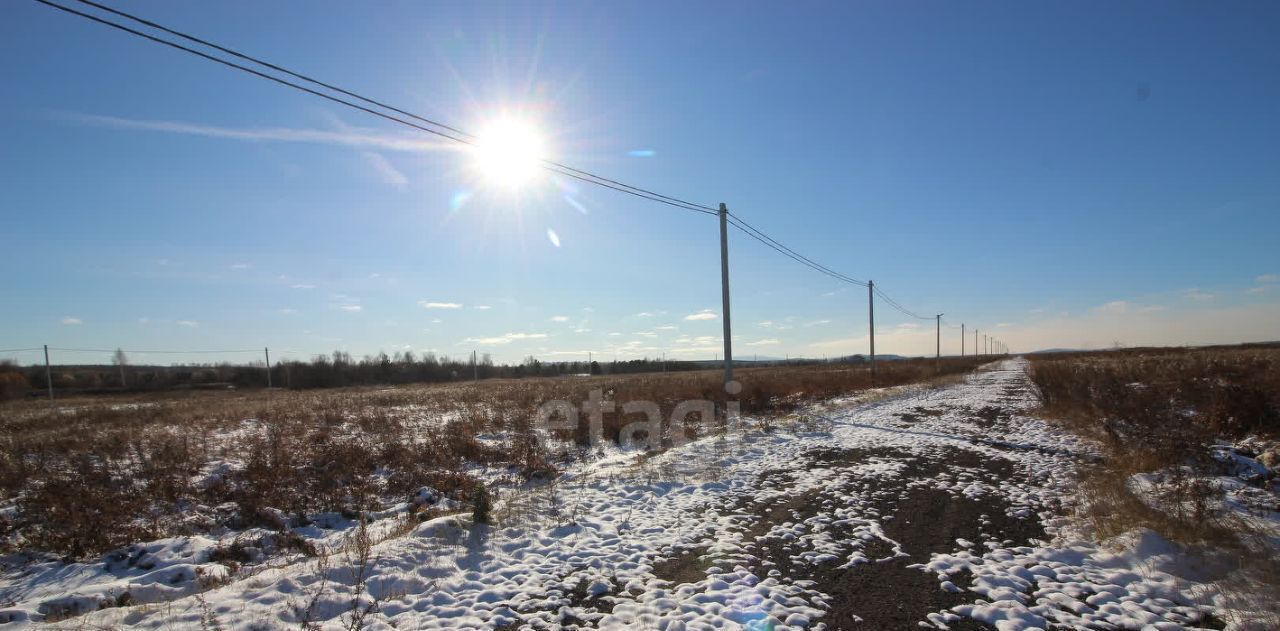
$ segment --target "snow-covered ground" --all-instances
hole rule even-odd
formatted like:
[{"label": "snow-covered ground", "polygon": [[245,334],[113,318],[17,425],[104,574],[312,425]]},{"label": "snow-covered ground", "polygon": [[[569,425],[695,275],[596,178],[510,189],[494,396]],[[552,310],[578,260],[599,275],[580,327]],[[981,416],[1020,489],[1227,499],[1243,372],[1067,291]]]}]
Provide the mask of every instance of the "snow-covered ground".
[{"label": "snow-covered ground", "polygon": [[1215,588],[1185,570],[1175,547],[1150,532],[1137,532],[1107,548],[1076,538],[1063,515],[1071,503],[1076,463],[1097,456],[1090,445],[1027,414],[1036,403],[1019,360],[1008,360],[945,387],[909,389],[870,404],[847,399],[812,408],[794,419],[694,442],[652,457],[615,452],[602,460],[574,467],[555,482],[501,499],[496,526],[474,526],[467,517],[443,517],[420,524],[372,545],[368,558],[333,534],[327,542],[334,551],[323,558],[264,565],[250,576],[230,575],[225,564],[209,561],[214,542],[199,537],[160,541],[87,564],[35,563],[5,573],[0,584],[0,620],[17,629],[52,615],[84,614],[64,622],[67,626],[256,629],[292,627],[438,629],[530,628],[723,629],[1046,628],[1054,624],[1070,627],[1174,629],[1216,625]]}]

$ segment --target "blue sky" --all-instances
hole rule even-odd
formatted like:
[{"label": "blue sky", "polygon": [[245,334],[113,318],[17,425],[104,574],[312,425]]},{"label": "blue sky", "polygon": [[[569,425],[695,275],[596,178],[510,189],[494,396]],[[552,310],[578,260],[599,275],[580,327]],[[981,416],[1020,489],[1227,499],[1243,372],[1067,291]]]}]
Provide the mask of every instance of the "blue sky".
[{"label": "blue sky", "polygon": [[[528,119],[542,129],[551,158],[614,178],[706,204],[721,203],[784,243],[856,279],[870,278],[911,310],[1001,335],[1015,349],[1280,339],[1280,79],[1280,6],[1270,3],[467,3],[181,3],[138,1],[120,7],[468,130],[504,115]],[[515,191],[494,188],[477,172],[473,156],[418,133],[25,1],[0,5],[0,114],[0,261],[5,267],[0,349],[39,346],[178,350],[270,347],[285,358],[343,349],[358,354],[407,349],[462,357],[475,348],[500,360],[649,356],[712,357],[720,344],[717,224],[713,218],[547,177]],[[731,238],[734,331],[738,356],[833,355],[866,350],[866,292],[811,272],[735,232]],[[881,304],[877,309],[877,351],[908,355],[933,351],[932,321],[913,321]],[[959,330],[946,328],[944,352],[958,352]]]}]

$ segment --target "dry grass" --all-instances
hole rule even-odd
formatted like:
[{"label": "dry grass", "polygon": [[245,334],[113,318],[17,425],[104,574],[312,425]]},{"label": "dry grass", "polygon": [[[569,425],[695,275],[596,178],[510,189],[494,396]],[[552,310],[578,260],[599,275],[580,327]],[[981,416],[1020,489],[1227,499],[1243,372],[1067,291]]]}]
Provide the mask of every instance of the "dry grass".
[{"label": "dry grass", "polygon": [[[1138,528],[1150,529],[1181,545],[1203,575],[1212,578],[1232,609],[1240,612],[1238,622],[1280,629],[1280,609],[1272,596],[1280,591],[1280,573],[1274,547],[1256,521],[1219,509],[1221,491],[1207,480],[1220,472],[1207,447],[1211,442],[1259,435],[1274,438],[1280,436],[1280,348],[1269,346],[1194,349],[1158,349],[1033,356],[1029,373],[1042,394],[1044,416],[1096,441],[1106,450],[1104,463],[1081,470],[1081,500],[1077,516],[1087,531],[1103,541]],[[1136,475],[1162,471],[1165,477],[1159,510],[1143,502],[1127,484]]]},{"label": "dry grass", "polygon": [[[139,540],[230,527],[264,526],[284,531],[319,513],[340,512],[350,516],[410,499],[419,488],[430,487],[465,502],[477,488],[474,464],[501,472],[513,483],[533,475],[549,475],[566,453],[551,453],[529,422],[538,405],[549,400],[585,401],[593,389],[618,404],[641,399],[658,403],[665,417],[683,399],[713,400],[720,415],[727,399],[717,371],[599,377],[492,380],[477,383],[263,392],[192,392],[71,398],[52,405],[34,400],[0,404],[0,504],[17,507],[0,520],[6,549],[52,552],[70,557],[84,557]],[[923,381],[939,373],[932,360],[882,362],[874,380],[864,367],[844,365],[758,368],[739,370],[741,410],[750,414],[774,414],[816,400],[869,388]],[[622,426],[637,419],[618,412],[604,415],[604,437],[615,441]],[[942,374],[965,372],[981,362],[970,358],[942,361]],[[553,437],[585,449],[588,442],[584,429]],[[695,423],[695,431],[704,434],[717,419],[704,418]]]}]

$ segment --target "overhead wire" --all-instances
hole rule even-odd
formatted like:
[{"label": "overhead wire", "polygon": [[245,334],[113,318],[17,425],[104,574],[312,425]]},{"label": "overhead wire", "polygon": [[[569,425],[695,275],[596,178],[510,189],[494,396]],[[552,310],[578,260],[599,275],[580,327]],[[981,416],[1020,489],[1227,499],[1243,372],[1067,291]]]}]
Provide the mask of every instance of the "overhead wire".
[{"label": "overhead wire", "polygon": [[[125,25],[48,0],[34,0],[42,4],[205,59],[390,121],[464,145],[475,147],[479,145],[478,137],[459,128],[436,121],[264,60],[112,7],[90,0],[75,0],[80,3],[240,59],[352,98],[364,103],[399,114],[395,116],[255,69]],[[539,158],[540,166],[553,173],[670,206],[709,215],[718,215],[718,209],[621,182],[550,160]],[[843,282],[866,287],[871,283],[855,279],[816,262],[779,242],[731,212],[726,219],[737,229],[781,254],[813,270]],[[933,319],[913,313],[892,299],[877,286],[873,290],[892,307],[906,315],[920,319]]]},{"label": "overhead wire", "polygon": [[263,349],[240,349],[218,350],[143,350],[121,349],[96,349],[74,348],[49,347],[49,351],[70,352],[101,353],[114,353],[118,351],[137,354],[211,354],[234,353],[256,353],[263,352]]},{"label": "overhead wire", "polygon": [[[47,0],[34,1],[122,31],[256,76],[330,101],[458,143],[474,147],[479,146],[477,141],[428,127],[307,87],[151,34],[146,33],[122,24]],[[564,176],[652,201],[691,211],[714,216],[716,211],[707,206],[656,193],[628,185],[583,171],[544,161],[542,168]],[[102,6],[95,3],[85,3],[95,6]],[[361,97],[368,102],[377,102]],[[388,108],[398,112],[403,110]],[[442,125],[446,129],[453,129]]]},{"label": "overhead wire", "polygon": [[786,246],[752,226],[740,217],[729,212],[729,222],[743,232],[790,258],[822,273],[845,282],[865,287],[869,283],[854,279],[822,265]]},{"label": "overhead wire", "polygon": [[[75,0],[82,3],[167,33],[214,49],[244,60],[249,61],[296,78],[354,98],[363,102],[395,112],[421,122],[464,136],[473,141],[478,141],[477,136],[454,126],[439,122],[325,82],[261,59],[160,24],[115,8],[89,0]],[[549,159],[539,158],[541,163],[591,178],[680,204],[693,206],[711,213],[717,212],[716,208],[680,199],[644,189],[572,167]]]}]

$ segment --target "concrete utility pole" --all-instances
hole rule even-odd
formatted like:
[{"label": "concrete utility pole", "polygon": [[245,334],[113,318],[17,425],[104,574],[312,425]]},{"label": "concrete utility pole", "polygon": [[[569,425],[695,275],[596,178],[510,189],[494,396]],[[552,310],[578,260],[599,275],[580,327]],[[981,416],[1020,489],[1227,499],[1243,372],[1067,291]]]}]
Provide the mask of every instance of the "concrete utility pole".
[{"label": "concrete utility pole", "polygon": [[269,354],[269,348],[264,347],[264,354],[266,365],[266,376],[267,388],[271,390],[272,386],[271,365]]},{"label": "concrete utility pole", "polygon": [[965,325],[963,322],[961,326],[962,331],[961,340],[962,343],[961,348],[961,357],[965,356]]},{"label": "concrete utility pole", "polygon": [[48,398],[52,402],[54,398],[50,363],[47,343],[44,347],[44,355],[46,367],[46,375]]},{"label": "concrete utility pole", "polygon": [[870,355],[870,366],[873,377],[876,372],[875,347],[874,330],[874,282],[869,279],[868,284],[869,312]]},{"label": "concrete utility pole", "polygon": [[726,387],[733,380],[732,373],[732,364],[730,298],[728,255],[727,206],[722,202],[719,207],[719,221],[721,265],[723,330],[724,360],[724,383]]},{"label": "concrete utility pole", "polygon": [[478,362],[477,351],[473,349],[472,357],[473,373],[473,382],[478,382]]},{"label": "concrete utility pole", "polygon": [[936,353],[935,360],[937,371],[940,372],[940,320],[943,314],[938,314],[935,316],[936,322]]}]

